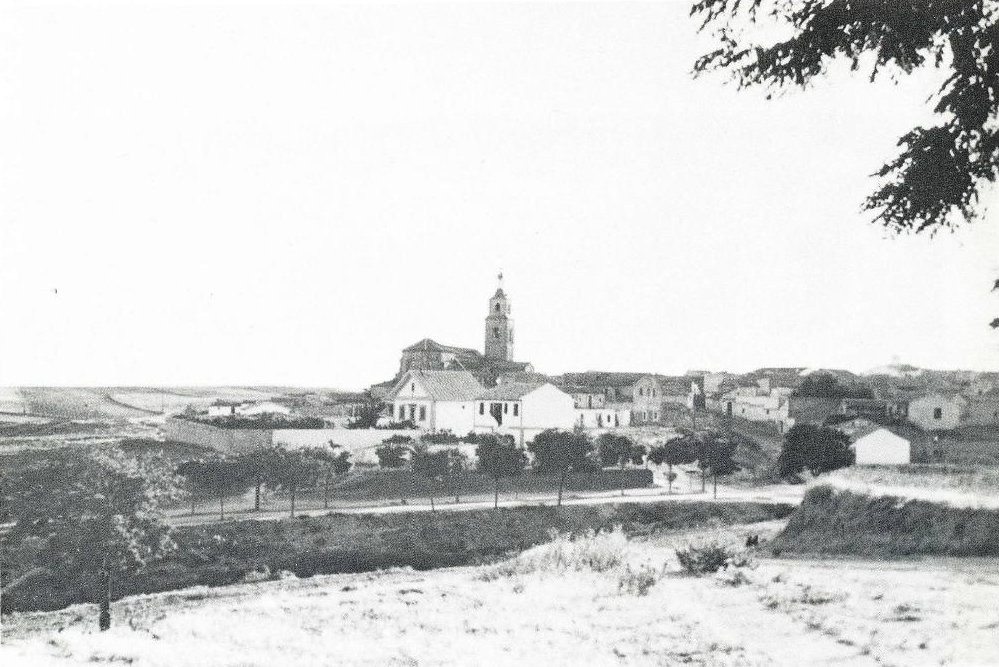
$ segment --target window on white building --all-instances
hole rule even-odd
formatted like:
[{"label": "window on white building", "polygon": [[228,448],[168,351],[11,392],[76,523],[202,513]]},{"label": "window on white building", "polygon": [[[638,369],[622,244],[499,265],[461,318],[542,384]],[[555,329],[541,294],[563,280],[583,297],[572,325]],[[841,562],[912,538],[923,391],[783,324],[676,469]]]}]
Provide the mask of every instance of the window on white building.
[{"label": "window on white building", "polygon": [[484,404],[485,403],[480,403],[479,408],[479,414],[482,415],[484,414],[484,409],[485,411]]},{"label": "window on white building", "polygon": [[426,408],[425,406],[421,406],[419,410],[419,419],[422,423],[422,421],[426,421]]},{"label": "window on white building", "polygon": [[514,403],[513,408],[513,414],[514,416],[518,416],[519,410],[519,404]]},{"label": "window on white building", "polygon": [[942,408],[936,407],[938,408],[934,408],[933,414],[933,418],[936,420],[942,419]]}]

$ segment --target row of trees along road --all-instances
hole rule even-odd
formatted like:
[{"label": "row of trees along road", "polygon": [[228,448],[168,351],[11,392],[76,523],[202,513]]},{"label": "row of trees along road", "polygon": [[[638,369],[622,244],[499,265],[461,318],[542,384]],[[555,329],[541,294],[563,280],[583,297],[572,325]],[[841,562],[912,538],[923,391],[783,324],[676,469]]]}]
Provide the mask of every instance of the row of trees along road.
[{"label": "row of trees along road", "polygon": [[242,493],[250,488],[254,488],[254,511],[259,511],[262,489],[288,493],[290,505],[290,515],[294,517],[297,494],[302,488],[314,488],[322,481],[324,496],[324,509],[329,507],[330,495],[337,479],[346,475],[352,467],[349,452],[331,442],[327,448],[313,447],[290,450],[280,447],[263,448],[243,455],[230,457],[222,456],[188,461],[178,466],[177,471],[186,481],[191,500],[191,510],[193,515],[197,497],[207,492],[213,493],[218,499],[220,520],[225,518],[225,497]]},{"label": "row of trees along road", "polygon": [[739,442],[735,439],[710,430],[699,432],[686,431],[662,444],[652,448],[649,454],[649,460],[658,466],[667,464],[667,475],[668,493],[672,493],[672,483],[677,478],[672,466],[696,463],[701,471],[702,492],[706,487],[706,479],[709,474],[713,481],[713,496],[717,499],[717,485],[718,477],[725,476],[737,471],[739,467],[734,458]]},{"label": "row of trees along road", "polygon": [[175,548],[167,526],[160,519],[159,508],[162,503],[181,499],[185,490],[172,467],[159,456],[131,458],[114,448],[65,448],[48,453],[41,461],[17,472],[3,474],[0,485],[5,516],[15,524],[5,538],[5,560],[15,558],[23,573],[16,580],[4,582],[4,594],[39,575],[83,587],[82,597],[100,605],[99,626],[102,631],[111,627],[110,607],[116,576],[137,571]]},{"label": "row of trees along road", "polygon": [[[702,470],[702,492],[707,473],[714,477],[714,494],[717,498],[717,478],[731,473],[739,469],[733,458],[738,443],[711,431],[686,434],[648,452],[647,448],[622,435],[610,433],[601,434],[595,441],[580,430],[568,431],[549,429],[538,434],[527,448],[533,456],[533,467],[538,474],[556,476],[558,480],[557,506],[561,506],[565,486],[571,472],[598,472],[604,467],[642,465],[647,457],[658,466],[666,462],[670,467],[667,477],[671,488],[675,476],[672,465],[697,462]],[[430,492],[431,508],[436,510],[432,484],[442,485],[449,482],[454,486],[456,499],[461,475],[467,468],[467,460],[457,448],[431,451],[425,444],[413,441],[411,437],[398,435],[387,439],[376,451],[380,467],[388,469],[401,469],[409,463],[414,474],[431,481]],[[494,479],[494,506],[498,506],[499,483],[502,478],[518,476],[524,472],[527,462],[526,453],[516,445],[512,436],[475,435],[478,471]],[[621,475],[621,492],[623,496],[625,477]]]}]

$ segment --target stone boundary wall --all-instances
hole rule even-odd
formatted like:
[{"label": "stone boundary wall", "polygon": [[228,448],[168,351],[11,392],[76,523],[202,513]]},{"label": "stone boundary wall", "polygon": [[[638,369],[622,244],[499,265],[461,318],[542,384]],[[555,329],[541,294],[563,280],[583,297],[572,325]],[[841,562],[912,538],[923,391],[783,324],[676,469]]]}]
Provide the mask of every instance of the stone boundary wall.
[{"label": "stone boundary wall", "polygon": [[212,448],[226,454],[240,454],[252,451],[272,444],[272,431],[263,429],[224,429],[209,425],[171,417],[166,419],[163,428],[166,439]]}]

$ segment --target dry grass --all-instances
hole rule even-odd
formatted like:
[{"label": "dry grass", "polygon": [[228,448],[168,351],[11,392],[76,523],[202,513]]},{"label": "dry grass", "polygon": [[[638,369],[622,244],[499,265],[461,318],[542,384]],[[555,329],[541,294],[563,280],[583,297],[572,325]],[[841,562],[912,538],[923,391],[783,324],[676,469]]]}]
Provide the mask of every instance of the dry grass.
[{"label": "dry grass", "polygon": [[999,508],[999,468],[981,465],[909,465],[905,466],[857,466],[841,469],[812,481],[811,486],[829,485],[837,489],[862,493],[873,497],[885,495],[909,499],[925,500],[957,507],[984,508]]},{"label": "dry grass", "polygon": [[96,632],[96,609],[79,606],[58,612],[14,615],[4,618],[4,664],[38,664],[37,659],[54,659],[56,664],[132,664],[141,666],[319,664],[370,665],[430,664],[549,665],[606,664],[645,665],[678,664],[742,665],[789,664],[988,664],[999,652],[999,617],[992,604],[999,590],[999,564],[995,561],[946,560],[885,564],[860,561],[788,561],[761,559],[755,567],[738,568],[742,581],[734,586],[722,577],[681,577],[673,551],[692,541],[718,540],[735,546],[760,525],[737,530],[719,528],[629,541],[620,530],[558,539],[515,558],[511,576],[482,576],[496,567],[462,568],[423,573],[406,570],[262,582],[223,589],[202,588],[133,598],[114,606],[114,627],[107,633]]}]

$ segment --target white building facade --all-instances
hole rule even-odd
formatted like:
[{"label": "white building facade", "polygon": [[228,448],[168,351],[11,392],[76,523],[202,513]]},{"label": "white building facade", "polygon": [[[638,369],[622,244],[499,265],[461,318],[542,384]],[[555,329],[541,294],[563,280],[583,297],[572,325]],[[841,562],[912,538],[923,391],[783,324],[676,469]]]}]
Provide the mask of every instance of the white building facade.
[{"label": "white building facade", "polygon": [[573,397],[549,383],[533,384],[509,383],[479,392],[475,399],[473,418],[475,432],[480,433],[510,434],[521,447],[532,441],[537,434],[547,429],[572,429],[577,421]]},{"label": "white building facade", "polygon": [[464,435],[473,430],[475,397],[484,389],[471,373],[463,371],[425,370],[411,370],[405,373],[385,399],[392,405],[393,421],[410,421],[420,430],[429,432],[450,431],[457,435]]},{"label": "white building facade", "polygon": [[856,438],[853,443],[853,447],[855,454],[855,461],[857,465],[896,465],[907,464],[911,462],[911,446],[910,441],[884,428],[876,428]]}]

